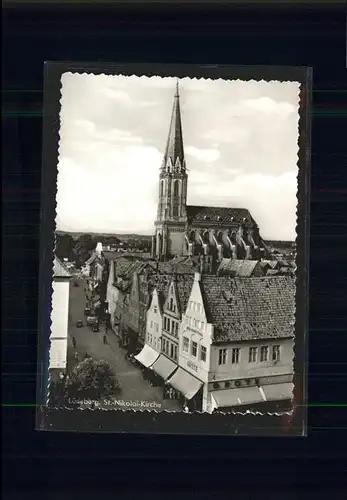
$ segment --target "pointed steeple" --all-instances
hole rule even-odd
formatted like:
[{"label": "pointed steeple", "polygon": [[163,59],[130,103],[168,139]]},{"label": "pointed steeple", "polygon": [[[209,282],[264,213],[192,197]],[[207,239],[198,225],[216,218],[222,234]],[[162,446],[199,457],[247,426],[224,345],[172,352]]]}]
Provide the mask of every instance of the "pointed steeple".
[{"label": "pointed steeple", "polygon": [[169,159],[171,160],[171,164],[174,168],[178,158],[179,160],[179,165],[184,168],[184,154],[183,139],[181,119],[180,105],[179,88],[179,83],[177,79],[176,85],[176,89],[173,106],[170,125],[169,133],[164,157],[163,162],[163,170],[168,164]]}]

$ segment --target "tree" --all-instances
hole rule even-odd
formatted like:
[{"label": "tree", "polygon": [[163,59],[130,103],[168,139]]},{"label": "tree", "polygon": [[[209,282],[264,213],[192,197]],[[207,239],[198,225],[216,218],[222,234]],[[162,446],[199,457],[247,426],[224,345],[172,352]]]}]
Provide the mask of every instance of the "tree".
[{"label": "tree", "polygon": [[80,400],[84,399],[99,400],[104,397],[106,398],[116,394],[120,388],[119,382],[110,364],[103,360],[96,361],[91,358],[87,358],[74,367],[67,382],[67,394],[68,398],[73,399]]},{"label": "tree", "polygon": [[72,259],[74,255],[73,250],[74,245],[74,241],[71,235],[67,234],[64,234],[56,233],[55,246],[55,252],[58,258],[62,259],[66,258],[70,260]]},{"label": "tree", "polygon": [[73,251],[75,255],[76,263],[76,267],[79,267],[86,262],[90,256],[92,251],[96,248],[96,244],[93,240],[92,236],[89,234],[81,234],[77,239]]}]

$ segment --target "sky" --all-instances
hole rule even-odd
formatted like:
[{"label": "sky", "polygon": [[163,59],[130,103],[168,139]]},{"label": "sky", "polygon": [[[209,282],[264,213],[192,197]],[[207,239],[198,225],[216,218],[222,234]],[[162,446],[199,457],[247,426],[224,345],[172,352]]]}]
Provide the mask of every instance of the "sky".
[{"label": "sky", "polygon": [[[82,232],[154,234],[160,170],[168,133],[176,82],[175,78],[94,75],[66,73],[62,76],[56,229],[61,231]],[[188,204],[249,209],[259,227],[262,238],[273,240],[295,240],[297,185],[299,83],[295,82],[190,79],[184,78],[179,81],[183,136],[188,177]]]}]

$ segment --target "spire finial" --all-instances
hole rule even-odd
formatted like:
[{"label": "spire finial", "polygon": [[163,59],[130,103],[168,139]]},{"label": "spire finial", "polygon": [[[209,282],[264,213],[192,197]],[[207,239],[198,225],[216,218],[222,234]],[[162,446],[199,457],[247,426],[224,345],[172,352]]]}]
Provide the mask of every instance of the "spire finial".
[{"label": "spire finial", "polygon": [[176,82],[176,90],[175,97],[179,97],[179,80],[177,77]]}]

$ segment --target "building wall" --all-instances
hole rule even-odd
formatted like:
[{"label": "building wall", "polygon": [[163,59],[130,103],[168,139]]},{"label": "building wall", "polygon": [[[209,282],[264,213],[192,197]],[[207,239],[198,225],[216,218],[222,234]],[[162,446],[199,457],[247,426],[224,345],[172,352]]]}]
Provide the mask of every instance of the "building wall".
[{"label": "building wall", "polygon": [[179,354],[179,335],[181,320],[181,311],[179,310],[176,284],[172,281],[170,285],[167,297],[163,309],[162,348],[162,352],[176,363],[178,362]]},{"label": "building wall", "polygon": [[183,227],[180,229],[176,228],[172,229],[169,229],[168,238],[168,255],[184,255],[185,249],[185,232]]},{"label": "building wall", "polygon": [[54,280],[53,283],[52,306],[51,319],[50,352],[49,368],[54,368],[65,369],[67,361],[68,327],[69,299],[70,283],[68,280]]},{"label": "building wall", "polygon": [[147,313],[146,341],[146,343],[160,353],[162,344],[162,314],[160,308],[157,292],[158,291],[154,290],[151,303]]},{"label": "building wall", "polygon": [[[268,377],[286,374],[292,374],[293,368],[294,343],[293,339],[275,339],[271,340],[234,343],[220,345],[213,345],[211,350],[210,381],[214,381],[232,379],[239,379],[257,377]],[[280,345],[280,358],[278,362],[272,361],[272,346]],[[264,346],[268,346],[269,350],[268,357],[268,361],[260,362],[260,349]],[[249,348],[257,347],[257,362],[249,362]],[[240,348],[240,358],[238,363],[232,363],[232,348]],[[226,364],[219,364],[220,349],[227,349]]]},{"label": "building wall", "polygon": [[179,357],[178,364],[184,369],[200,380],[204,383],[203,392],[203,411],[206,410],[208,398],[208,385],[211,356],[213,332],[213,325],[207,322],[206,314],[204,309],[202,296],[199,281],[199,276],[196,272],[195,278],[186,311],[182,316],[179,339]]}]

